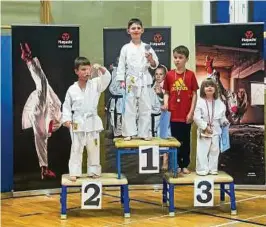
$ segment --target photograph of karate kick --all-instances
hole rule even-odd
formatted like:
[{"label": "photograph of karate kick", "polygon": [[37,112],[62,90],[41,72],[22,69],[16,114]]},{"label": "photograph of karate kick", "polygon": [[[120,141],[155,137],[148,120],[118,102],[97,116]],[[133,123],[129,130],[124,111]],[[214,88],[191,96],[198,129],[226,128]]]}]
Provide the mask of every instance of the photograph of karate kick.
[{"label": "photograph of karate kick", "polygon": [[20,44],[21,50],[21,58],[26,64],[29,70],[36,87],[36,88],[29,96],[23,109],[22,118],[22,129],[32,128],[34,133],[34,138],[35,146],[41,171],[41,179],[50,178],[55,178],[56,176],[54,172],[48,168],[48,140],[56,130],[58,130],[61,125],[61,102],[56,94],[53,90],[48,81],[45,74],[42,69],[39,59],[36,57],[32,57],[31,50],[28,44],[27,43],[23,44]]},{"label": "photograph of karate kick", "polygon": [[[127,23],[127,28],[117,31],[107,31],[106,40],[110,40],[110,35],[116,36],[116,42],[107,43],[104,49],[105,53],[105,62],[110,62],[105,65],[113,76],[105,94],[106,121],[105,136],[105,145],[106,149],[105,156],[105,172],[111,171],[115,165],[115,151],[113,138],[122,138],[126,141],[138,139],[149,141],[154,137],[160,137],[160,119],[162,110],[164,90],[163,88],[164,80],[170,64],[171,50],[169,39],[170,39],[170,33],[168,29],[150,29],[146,31],[142,22],[138,19],[132,19]],[[152,175],[144,174],[138,175],[138,156],[126,156],[126,160],[122,165],[123,171],[127,172],[127,176],[132,184],[149,183],[154,183],[159,182],[161,173]],[[168,170],[168,156],[164,154],[161,158],[161,170],[164,171]],[[152,46],[154,42],[159,40],[164,45]],[[167,137],[171,135],[169,126],[167,129]],[[135,39],[140,43],[134,44]],[[137,44],[138,48],[135,48]]]},{"label": "photograph of karate kick", "polygon": [[[220,107],[209,105],[203,102],[196,108],[195,116],[197,111],[202,111],[207,114],[203,117],[214,123],[218,113],[211,114],[214,110],[219,112],[225,108],[225,115],[229,122],[229,140],[230,148],[221,154],[219,160],[219,170],[222,170],[234,177],[236,184],[265,184],[264,139],[264,78],[265,76],[263,54],[263,25],[259,24],[255,25],[237,25],[215,26],[196,26],[196,70],[197,80],[199,84],[206,84],[206,77],[215,81],[215,86],[218,90],[217,97],[221,100]],[[201,125],[200,119],[196,119],[196,124]],[[209,33],[213,34],[211,38],[204,35]],[[255,39],[248,39],[251,33]],[[199,136],[209,136],[202,134],[198,130]],[[199,90],[199,95],[204,91]],[[200,159],[202,156],[196,156]],[[200,144],[199,147],[205,144]]]},{"label": "photograph of karate kick", "polygon": [[[12,26],[12,42],[13,106],[13,130],[14,134],[13,138],[14,154],[14,191],[34,190],[43,189],[55,188],[60,186],[61,175],[68,172],[68,163],[70,155],[71,141],[69,130],[62,126],[62,107],[68,87],[75,82],[77,78],[74,72],[74,60],[79,54],[79,27],[49,26],[22,26]],[[58,42],[67,31],[72,42],[71,48],[63,48],[59,46]],[[31,35],[36,33],[41,34],[40,37],[45,37],[45,39],[37,39]]]}]

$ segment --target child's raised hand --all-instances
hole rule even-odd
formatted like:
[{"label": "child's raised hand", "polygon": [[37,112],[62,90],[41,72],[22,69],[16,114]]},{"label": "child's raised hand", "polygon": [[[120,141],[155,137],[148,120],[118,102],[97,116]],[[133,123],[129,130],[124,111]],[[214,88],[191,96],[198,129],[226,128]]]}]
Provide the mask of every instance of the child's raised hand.
[{"label": "child's raised hand", "polygon": [[101,67],[101,65],[97,63],[95,63],[94,65],[93,63],[93,67],[95,70],[99,70]]},{"label": "child's raised hand", "polygon": [[149,62],[152,62],[153,61],[153,57],[151,53],[145,53],[145,56]]},{"label": "child's raised hand", "polygon": [[155,86],[154,89],[156,93],[157,94],[163,93],[162,92],[162,90],[160,86]]},{"label": "child's raised hand", "polygon": [[125,81],[120,81],[120,88],[125,88],[126,84],[125,85]]}]

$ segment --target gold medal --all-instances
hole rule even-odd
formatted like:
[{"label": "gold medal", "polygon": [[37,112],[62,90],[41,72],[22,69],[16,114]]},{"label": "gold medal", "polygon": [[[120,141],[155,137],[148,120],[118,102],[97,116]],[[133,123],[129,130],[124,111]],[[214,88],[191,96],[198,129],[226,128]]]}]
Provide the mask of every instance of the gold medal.
[{"label": "gold medal", "polygon": [[78,128],[78,124],[77,123],[73,123],[73,130],[77,130]]}]

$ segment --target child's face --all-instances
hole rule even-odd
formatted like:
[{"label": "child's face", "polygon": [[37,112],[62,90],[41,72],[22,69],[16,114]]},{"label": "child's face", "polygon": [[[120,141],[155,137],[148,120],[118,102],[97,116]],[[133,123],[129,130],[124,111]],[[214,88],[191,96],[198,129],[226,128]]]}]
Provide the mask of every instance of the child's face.
[{"label": "child's face", "polygon": [[164,75],[164,70],[159,68],[160,69],[156,69],[155,74],[155,78],[158,83],[160,83],[164,80],[165,74]]},{"label": "child's face", "polygon": [[188,60],[185,55],[177,53],[178,52],[175,52],[173,53],[174,63],[177,68],[184,67],[185,67],[186,63]]},{"label": "child's face", "polygon": [[89,77],[91,74],[91,66],[89,65],[80,65],[78,69],[75,69],[75,73],[77,74],[79,80],[82,81],[87,81]]},{"label": "child's face", "polygon": [[128,28],[128,34],[130,34],[131,38],[135,40],[140,39],[142,34],[144,31],[144,30],[141,25],[134,23]]},{"label": "child's face", "polygon": [[207,85],[204,89],[206,96],[213,96],[215,92],[215,87],[214,87],[211,85]]}]

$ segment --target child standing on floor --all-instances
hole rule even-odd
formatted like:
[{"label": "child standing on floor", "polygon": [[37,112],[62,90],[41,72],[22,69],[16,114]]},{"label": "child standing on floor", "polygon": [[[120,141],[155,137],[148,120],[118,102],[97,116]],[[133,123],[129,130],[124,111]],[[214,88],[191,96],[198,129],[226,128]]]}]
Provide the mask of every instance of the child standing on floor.
[{"label": "child standing on floor", "polygon": [[174,62],[176,69],[170,70],[167,74],[164,83],[165,94],[164,95],[164,104],[163,109],[166,110],[168,109],[171,113],[171,118],[170,122],[171,128],[171,135],[181,142],[180,151],[178,155],[178,166],[179,164],[178,172],[179,174],[182,170],[184,174],[188,174],[191,172],[187,168],[190,162],[190,138],[191,124],[193,120],[193,116],[195,108],[197,97],[198,84],[195,75],[193,71],[186,69],[186,64],[189,58],[189,51],[187,47],[183,46],[178,46],[173,50],[173,54]]},{"label": "child standing on floor", "polygon": [[[100,154],[100,138],[99,134],[103,129],[102,121],[97,112],[98,104],[101,93],[106,89],[110,82],[111,76],[107,69],[95,63],[92,68],[90,62],[86,57],[79,57],[75,59],[75,72],[78,77],[78,81],[71,85],[67,91],[63,107],[63,117],[62,121],[64,126],[70,129],[70,133],[72,141],[71,151],[69,163],[69,173],[71,181],[76,181],[76,179],[82,175],[82,155],[85,145],[88,154],[87,165],[88,171],[87,169],[88,176],[95,178],[99,177],[101,175]],[[99,76],[92,78],[92,73],[100,75]]]},{"label": "child standing on floor", "polygon": [[[164,80],[167,72],[168,72],[167,68],[163,65],[159,65],[155,71],[155,82],[151,91],[152,115],[151,113],[151,131],[152,137],[160,137],[160,124],[161,112],[161,108],[163,105],[163,97],[165,92],[163,88],[164,84]],[[168,154],[164,152],[163,157],[163,161],[162,170],[167,170],[168,168]],[[171,134],[169,129],[169,136]]]},{"label": "child standing on floor", "polygon": [[164,88],[163,90],[164,79],[168,70],[167,69],[165,66],[161,65],[159,65],[155,71],[155,81],[153,86],[151,90],[151,97],[152,109],[151,122],[152,120],[151,127],[151,131],[152,137],[159,137],[160,133],[160,129],[159,124],[160,122],[161,108],[163,104]]},{"label": "child standing on floor", "polygon": [[[128,33],[131,37],[130,43],[124,45],[121,50],[117,72],[116,80],[120,81],[121,87],[125,88],[124,112],[122,116],[122,135],[125,140],[131,140],[132,136],[137,136],[146,140],[151,140],[150,134],[151,112],[151,108],[150,91],[153,80],[148,70],[150,68],[154,69],[159,65],[157,56],[152,48],[141,40],[141,36],[144,31],[141,20],[133,18],[128,23]],[[138,122],[136,125],[137,117],[138,115]]]},{"label": "child standing on floor", "polygon": [[196,169],[196,173],[203,176],[209,174],[215,175],[218,174],[218,161],[220,150],[219,142],[222,131],[221,127],[225,126],[229,123],[225,116],[226,108],[224,104],[218,97],[218,89],[216,84],[214,80],[209,78],[202,82],[200,90],[200,98],[198,99],[194,115],[194,121],[198,127],[197,134],[197,150]]}]

